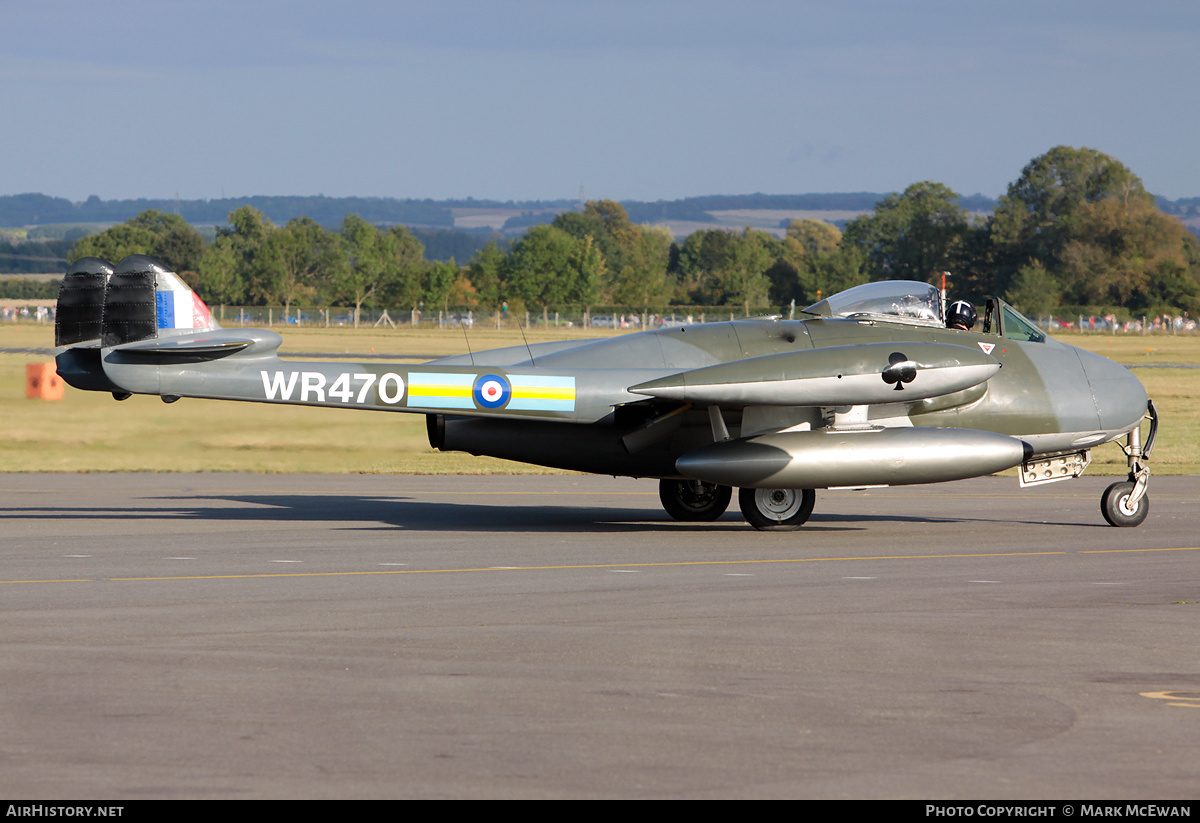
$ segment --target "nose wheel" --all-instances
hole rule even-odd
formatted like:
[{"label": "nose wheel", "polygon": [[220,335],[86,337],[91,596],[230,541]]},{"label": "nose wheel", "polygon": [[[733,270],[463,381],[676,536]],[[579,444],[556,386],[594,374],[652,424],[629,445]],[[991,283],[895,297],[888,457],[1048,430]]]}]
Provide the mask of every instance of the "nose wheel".
[{"label": "nose wheel", "polygon": [[1158,414],[1151,400],[1148,404],[1147,415],[1150,419],[1150,428],[1144,449],[1140,441],[1140,425],[1129,432],[1126,445],[1122,447],[1127,456],[1130,470],[1127,481],[1113,484],[1106,489],[1101,498],[1101,511],[1106,522],[1115,527],[1136,527],[1145,520],[1149,512],[1149,498],[1147,492],[1149,469],[1145,462],[1152,450],[1157,430]]},{"label": "nose wheel", "polygon": [[1137,488],[1136,482],[1122,482],[1110,485],[1104,492],[1101,502],[1101,511],[1106,521],[1111,525],[1117,527],[1134,527],[1140,525],[1147,517],[1149,510],[1149,497],[1144,492],[1144,485],[1141,495],[1135,499],[1134,493]]},{"label": "nose wheel", "polygon": [[815,502],[815,492],[811,489],[765,489],[743,488],[739,490],[739,505],[747,521],[758,530],[777,531],[789,531],[798,529],[807,521],[813,510]]}]

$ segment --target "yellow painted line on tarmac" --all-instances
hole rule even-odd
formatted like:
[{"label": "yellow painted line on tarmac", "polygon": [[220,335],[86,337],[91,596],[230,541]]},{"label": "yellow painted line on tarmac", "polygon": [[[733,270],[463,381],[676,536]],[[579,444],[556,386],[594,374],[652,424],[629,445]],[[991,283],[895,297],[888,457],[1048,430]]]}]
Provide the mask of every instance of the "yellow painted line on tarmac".
[{"label": "yellow painted line on tarmac", "polygon": [[[517,491],[511,490],[485,491],[461,491],[424,489],[409,492],[402,489],[391,489],[375,491],[361,490],[294,490],[274,488],[220,488],[179,491],[150,487],[126,490],[131,493],[156,495],[158,499],[177,500],[192,496],[209,495],[227,497],[256,494],[278,496],[356,496],[373,499],[409,499],[415,496],[560,496],[583,495],[589,498],[611,496],[637,496],[658,497],[658,490],[632,491],[594,491],[577,489]],[[893,499],[929,499],[929,494],[888,489],[876,489],[867,491],[841,490],[820,490],[823,496],[842,497],[859,496],[880,492]],[[965,492],[939,492],[936,499],[1007,499],[1027,496],[1025,491],[1013,490],[981,493]],[[0,493],[65,494],[90,491],[89,489],[23,488],[0,488]],[[1074,500],[1091,497],[1090,491],[1082,490],[1076,493],[1036,493],[1036,498],[1052,500]],[[1153,498],[1160,501],[1190,499],[1185,495],[1168,495],[1160,493]],[[490,475],[494,477],[560,477],[572,475]],[[482,477],[486,475],[419,475],[432,478],[453,477]]]},{"label": "yellow painted line on tarmac", "polygon": [[[388,490],[372,492],[360,490],[338,491],[325,491],[248,488],[244,489],[230,488],[177,491],[166,489],[147,487],[127,490],[132,493],[159,495],[161,499],[180,499],[188,496],[213,495],[228,497],[239,495],[259,494],[278,496],[358,496],[375,499],[410,498],[418,494],[433,496],[542,496],[557,495],[616,496],[658,496],[657,491],[593,492],[581,490],[499,491],[442,491],[423,489],[418,491]],[[68,494],[92,491],[88,489],[55,489],[47,488],[8,489],[0,488],[0,493],[9,494],[23,493],[42,494]],[[423,475],[423,477],[480,477],[484,475]],[[560,475],[521,475],[520,477],[543,477]],[[515,477],[511,475],[496,475],[500,477]]]},{"label": "yellow painted line on tarmac", "polygon": [[250,573],[211,575],[119,577],[80,579],[0,580],[0,584],[106,582],[134,582],[239,579],[406,575],[517,571],[613,569],[667,567],[747,565],[937,559],[975,559],[1007,557],[1027,557],[1101,553],[1200,551],[1200,547],[1185,548],[1129,549],[1098,551],[1056,551],[955,554],[899,555],[738,560],[671,561],[633,563],[579,564],[433,569],[419,569],[291,573]]},{"label": "yellow painted line on tarmac", "polygon": [[12,584],[31,583],[79,583],[102,582],[103,578],[81,578],[79,579],[60,579],[38,580],[20,580],[0,581],[0,583]]},{"label": "yellow painted line on tarmac", "polygon": [[1165,704],[1174,707],[1200,708],[1200,694],[1193,692],[1165,691],[1158,691],[1156,692],[1143,692],[1139,693],[1142,697],[1171,701]]},{"label": "yellow painted line on tarmac", "polygon": [[1132,548],[1101,550],[1080,550],[1075,553],[1084,554],[1128,553],[1145,552],[1161,552],[1184,551],[1196,551],[1200,549],[1196,547],[1179,547],[1177,548]]}]

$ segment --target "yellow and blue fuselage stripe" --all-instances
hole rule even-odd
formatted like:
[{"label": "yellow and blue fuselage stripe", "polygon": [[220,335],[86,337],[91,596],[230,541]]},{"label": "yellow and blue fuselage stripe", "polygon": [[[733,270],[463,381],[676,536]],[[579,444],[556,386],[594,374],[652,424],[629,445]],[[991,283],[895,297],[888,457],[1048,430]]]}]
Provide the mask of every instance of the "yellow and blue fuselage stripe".
[{"label": "yellow and blue fuselage stripe", "polygon": [[474,374],[410,372],[407,405],[426,408],[465,409],[475,409],[475,404],[472,398],[472,385],[475,378]]},{"label": "yellow and blue fuselage stripe", "polygon": [[476,373],[409,372],[407,405],[415,407],[445,409],[466,409],[574,412],[576,393],[575,377],[566,376],[477,374]]},{"label": "yellow and blue fuselage stripe", "polygon": [[572,412],[575,408],[576,387],[574,377],[522,375],[509,375],[512,389],[512,397],[506,408],[513,410],[556,411]]}]

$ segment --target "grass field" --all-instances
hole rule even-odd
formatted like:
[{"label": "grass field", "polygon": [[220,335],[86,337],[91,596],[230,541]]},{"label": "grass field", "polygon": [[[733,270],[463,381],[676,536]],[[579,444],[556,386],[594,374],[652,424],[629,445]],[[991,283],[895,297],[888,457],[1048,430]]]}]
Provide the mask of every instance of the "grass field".
[{"label": "grass field", "polygon": [[[0,354],[0,407],[5,435],[0,445],[0,471],[221,471],[370,473],[552,473],[546,469],[496,459],[433,451],[427,444],[423,416],[185,399],[168,406],[155,397],[136,396],[118,404],[109,394],[68,390],[62,401],[27,400],[24,396],[25,363],[50,359],[26,354]],[[1160,410],[1162,425],[1151,468],[1157,474],[1200,474],[1200,368],[1138,368],[1135,372]],[[359,330],[339,329],[285,330],[282,352],[370,353],[427,358],[467,352],[462,330]],[[1059,339],[1130,365],[1200,364],[1200,337],[1067,335]],[[0,325],[0,349],[53,347],[51,326]],[[475,350],[522,344],[517,330],[471,330],[470,347]],[[1111,444],[1095,451],[1091,474],[1125,474],[1123,453]],[[529,331],[529,342],[614,335],[612,330]]]}]

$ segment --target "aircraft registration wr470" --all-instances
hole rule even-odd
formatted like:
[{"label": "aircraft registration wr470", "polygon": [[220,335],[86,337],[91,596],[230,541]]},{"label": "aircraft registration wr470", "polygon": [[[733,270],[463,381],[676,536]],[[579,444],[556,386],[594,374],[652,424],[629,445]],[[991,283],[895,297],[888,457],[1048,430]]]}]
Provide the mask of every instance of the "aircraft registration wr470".
[{"label": "aircraft registration wr470", "polygon": [[[800,528],[813,511],[816,490],[957,481],[1019,466],[1019,483],[1027,487],[1079,476],[1090,463],[1091,449],[1116,440],[1127,456],[1129,479],[1110,485],[1101,499],[1101,514],[1113,526],[1137,526],[1148,516],[1148,464],[1158,417],[1140,382],[1119,364],[1048,338],[1002,299],[989,299],[980,331],[946,328],[942,293],[931,284],[886,280],[849,289],[806,308],[800,321],[769,318],[674,326],[595,341],[542,343],[444,358],[417,366],[304,362],[279,359],[280,336],[268,330],[221,329],[198,297],[173,273],[155,259],[135,254],[114,267],[94,257],[77,260],[62,282],[56,325],[58,373],[76,389],[111,392],[119,400],[136,393],[158,395],[167,403],[185,397],[396,411],[425,415],[431,446],[586,472],[658,479],[661,502],[672,517],[686,521],[712,521],[725,512],[736,486],[743,515],[759,530]],[[1144,447],[1140,429],[1149,420]]]}]

